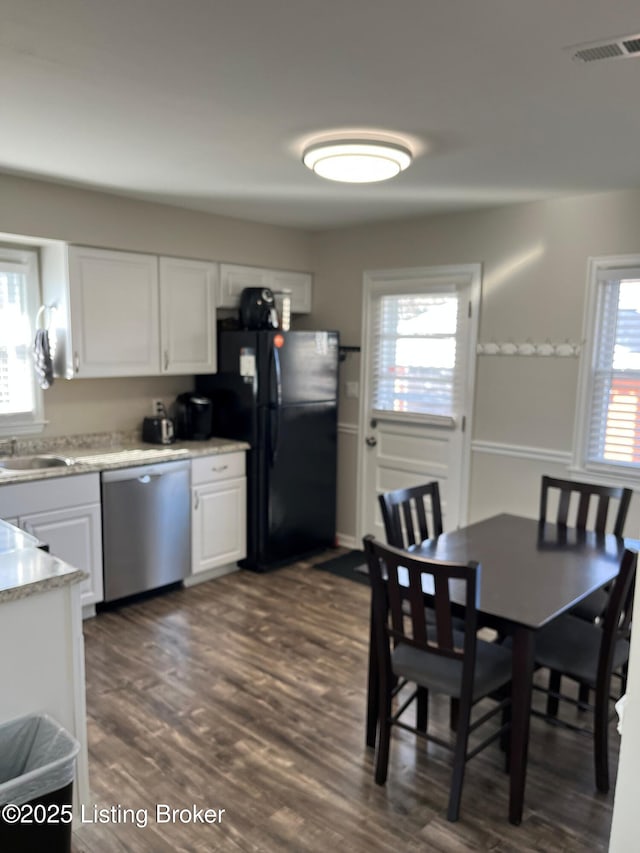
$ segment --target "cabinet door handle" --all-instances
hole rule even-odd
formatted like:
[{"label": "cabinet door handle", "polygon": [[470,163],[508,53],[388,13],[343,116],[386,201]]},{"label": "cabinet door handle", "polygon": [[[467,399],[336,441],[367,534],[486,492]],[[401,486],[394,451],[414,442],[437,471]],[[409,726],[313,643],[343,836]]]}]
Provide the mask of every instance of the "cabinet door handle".
[{"label": "cabinet door handle", "polygon": [[74,354],[74,371],[75,373],[79,373],[79,355],[77,351],[75,351]]},{"label": "cabinet door handle", "polygon": [[199,493],[195,491],[194,498],[194,508],[196,511],[199,507]]},{"label": "cabinet door handle", "polygon": [[169,355],[168,350],[164,349],[164,369],[167,370],[169,366]]},{"label": "cabinet door handle", "polygon": [[225,471],[230,466],[226,465],[221,466],[217,467],[212,467],[212,472],[217,473]]}]

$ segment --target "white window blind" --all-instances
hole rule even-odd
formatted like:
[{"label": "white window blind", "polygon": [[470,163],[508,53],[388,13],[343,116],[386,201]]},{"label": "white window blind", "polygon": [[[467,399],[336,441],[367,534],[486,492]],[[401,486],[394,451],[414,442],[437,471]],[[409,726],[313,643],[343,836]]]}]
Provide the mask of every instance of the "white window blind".
[{"label": "white window blind", "polygon": [[623,275],[610,270],[600,272],[598,277],[596,303],[596,318],[592,364],[592,388],[587,441],[587,463],[640,467],[640,270],[626,270]]},{"label": "white window blind", "polygon": [[461,390],[458,386],[456,366],[464,348],[459,322],[460,302],[456,287],[442,288],[436,293],[410,293],[378,296],[375,305],[372,348],[373,354],[373,409],[382,412],[397,412],[452,417],[458,410]]},{"label": "white window blind", "polygon": [[34,319],[37,308],[37,255],[33,252],[1,248],[0,253],[0,433],[6,433],[31,431],[41,417],[41,396],[35,380],[32,351],[34,338]]}]

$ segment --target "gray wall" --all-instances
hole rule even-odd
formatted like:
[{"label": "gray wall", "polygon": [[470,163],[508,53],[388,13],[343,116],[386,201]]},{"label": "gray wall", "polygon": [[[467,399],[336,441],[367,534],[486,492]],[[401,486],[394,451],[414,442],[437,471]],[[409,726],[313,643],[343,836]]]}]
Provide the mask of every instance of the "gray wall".
[{"label": "gray wall", "polygon": [[[146,252],[198,259],[224,261],[295,270],[311,271],[309,235],[300,230],[275,227],[194,212],[179,208],[137,201],[111,195],[0,174],[0,232],[54,239],[98,247]],[[57,381],[45,393],[46,436],[118,430],[132,430],[140,426],[142,416],[149,414],[151,398],[162,398],[169,404],[179,392],[192,388],[192,377],[173,377]]]},{"label": "gray wall", "polygon": [[[312,316],[297,320],[298,327],[339,329],[344,344],[360,344],[362,272],[385,268],[482,262],[484,274],[479,341],[580,341],[588,256],[640,252],[640,191],[596,195],[316,233],[267,226],[124,199],[112,195],[0,175],[0,231],[119,249],[251,264],[315,272]],[[535,516],[540,474],[545,472],[563,474],[571,455],[578,359],[479,356],[477,364],[470,515],[474,519],[507,509]],[[45,395],[48,435],[131,428],[139,425],[149,397],[171,398],[190,384],[190,377],[59,381]],[[338,527],[347,542],[355,536],[355,494],[357,401],[342,399],[340,414]],[[623,744],[621,774],[627,786],[616,802],[614,849],[626,850],[635,830],[632,792],[637,765],[638,737],[630,732]],[[341,384],[359,377],[358,356],[350,355],[341,367]],[[629,524],[631,535],[640,535],[640,499],[636,494]],[[638,708],[630,708],[627,729],[638,722]]]},{"label": "gray wall", "polygon": [[[479,342],[581,341],[588,256],[640,253],[640,192],[632,191],[560,199],[545,203],[522,204],[468,213],[451,214],[322,232],[313,236],[313,262],[315,281],[313,317],[303,322],[338,328],[345,344],[360,343],[362,284],[364,270],[480,262],[483,266],[483,288],[479,335]],[[565,474],[571,457],[579,358],[504,356],[478,356],[469,514],[471,521],[506,509],[536,516],[540,474]],[[342,399],[340,419],[340,483],[338,528],[345,542],[355,535],[357,437],[353,428],[358,418],[357,401]],[[349,356],[343,367],[342,382],[359,377],[358,356]],[[639,497],[635,497],[630,523],[637,533],[640,526]]]},{"label": "gray wall", "polygon": [[[115,195],[0,175],[0,231],[118,249],[310,271],[314,273],[313,314],[296,319],[297,328],[338,328],[344,345],[360,344],[362,284],[364,270],[480,262],[484,266],[479,341],[579,341],[581,336],[587,259],[590,255],[640,253],[640,191],[602,194],[312,233],[242,221],[122,198]],[[469,515],[472,520],[506,508],[535,516],[540,473],[566,473],[572,446],[578,363],[577,358],[506,357],[478,356]],[[169,401],[191,385],[191,377],[59,381],[45,394],[46,436],[137,427],[153,396]],[[358,401],[343,397],[340,408],[338,530],[346,542],[355,541],[355,522]],[[341,367],[341,390],[347,381],[359,380],[358,354],[350,354]],[[640,499],[635,498],[630,521],[640,531]]]}]

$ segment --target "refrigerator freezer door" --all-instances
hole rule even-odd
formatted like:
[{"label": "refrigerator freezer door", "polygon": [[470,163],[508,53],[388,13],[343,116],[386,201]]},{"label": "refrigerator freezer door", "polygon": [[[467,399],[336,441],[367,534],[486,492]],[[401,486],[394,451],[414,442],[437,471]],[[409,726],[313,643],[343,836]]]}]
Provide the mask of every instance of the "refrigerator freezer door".
[{"label": "refrigerator freezer door", "polygon": [[337,332],[317,331],[305,332],[301,331],[289,332],[276,332],[261,332],[259,343],[259,372],[258,376],[259,390],[259,400],[266,402],[274,402],[273,389],[266,400],[262,395],[264,385],[273,386],[272,378],[276,367],[279,369],[282,404],[315,402],[333,400],[337,399],[338,345],[338,336]]}]

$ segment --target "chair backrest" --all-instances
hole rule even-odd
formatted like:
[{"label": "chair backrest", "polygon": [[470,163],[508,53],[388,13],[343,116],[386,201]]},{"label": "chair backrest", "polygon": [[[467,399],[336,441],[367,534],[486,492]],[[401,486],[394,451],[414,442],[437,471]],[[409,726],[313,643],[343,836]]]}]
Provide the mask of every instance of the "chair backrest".
[{"label": "chair backrest", "polygon": [[597,682],[596,687],[603,695],[608,697],[610,680],[616,645],[619,640],[628,638],[630,628],[638,553],[626,548],[623,555],[619,572],[612,585],[602,625],[602,637],[598,665]]},{"label": "chair backrest", "polygon": [[[592,530],[600,535],[606,533],[607,518],[611,500],[618,501],[618,508],[612,532],[618,537],[622,536],[627,513],[632,494],[632,489],[617,487],[610,487],[555,478],[544,475],[542,478],[539,519],[542,523],[547,521],[548,502],[550,490],[558,490],[558,501],[555,521],[558,525],[574,527],[579,530]],[[573,495],[578,499],[573,523],[569,519],[571,501]],[[590,525],[590,510],[596,513]]]},{"label": "chair backrest", "polygon": [[[363,546],[367,560],[372,590],[372,602],[380,660],[384,657],[388,659],[390,647],[403,643],[427,653],[462,660],[462,691],[472,688],[476,646],[478,576],[481,569],[477,563],[459,564],[414,556],[401,549],[385,545],[369,535],[363,538]],[[464,603],[465,609],[464,637],[453,629],[450,582],[456,582],[458,603]],[[425,609],[425,594],[432,596],[435,625],[427,624]]]},{"label": "chair backrest", "polygon": [[[438,482],[434,481],[407,489],[401,489],[378,495],[388,544],[400,548],[408,548],[434,536],[440,535],[443,531],[441,507]],[[432,522],[431,531],[428,522],[428,506],[429,502]]]}]

